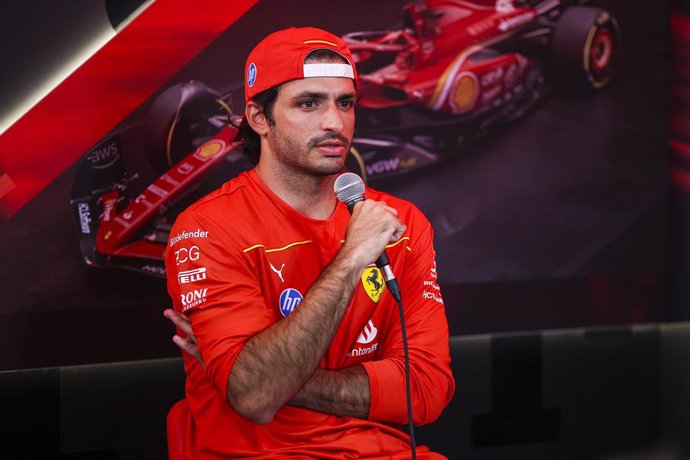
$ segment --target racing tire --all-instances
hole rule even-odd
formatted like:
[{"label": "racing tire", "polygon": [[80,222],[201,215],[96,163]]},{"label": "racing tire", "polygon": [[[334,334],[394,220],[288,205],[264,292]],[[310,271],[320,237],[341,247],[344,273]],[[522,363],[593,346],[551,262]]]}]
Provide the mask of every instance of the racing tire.
[{"label": "racing tire", "polygon": [[226,111],[220,95],[199,81],[191,81],[174,85],[168,88],[157,97],[148,111],[144,124],[144,142],[146,155],[148,160],[158,173],[163,173],[187,155],[195,150],[202,141],[207,139],[219,132],[223,127],[209,122],[213,117]]},{"label": "racing tire", "polygon": [[584,6],[570,6],[562,13],[556,25],[552,38],[552,50],[554,61],[562,74],[563,78],[574,84],[576,89],[589,89],[598,90],[608,85],[612,77],[619,44],[619,30],[616,20],[605,11],[601,9]]}]

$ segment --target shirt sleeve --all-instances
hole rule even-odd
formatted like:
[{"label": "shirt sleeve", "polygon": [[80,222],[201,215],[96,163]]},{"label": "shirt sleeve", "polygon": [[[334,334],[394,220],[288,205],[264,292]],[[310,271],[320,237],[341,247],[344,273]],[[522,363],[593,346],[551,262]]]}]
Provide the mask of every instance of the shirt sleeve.
[{"label": "shirt sleeve", "polygon": [[219,391],[226,396],[229,373],[239,352],[250,338],[273,323],[275,319],[265,304],[258,281],[231,235],[211,220],[193,212],[188,211],[180,215],[173,228],[166,255],[166,270],[168,274],[168,290],[175,309],[189,315],[201,355],[206,365],[206,372]]},{"label": "shirt sleeve", "polygon": [[[435,255],[433,247],[433,230],[427,220],[417,211],[421,224],[413,236],[412,246],[401,267],[395,267],[401,288],[409,351],[413,413],[413,422],[419,426],[435,420],[449,402],[456,388],[450,366],[448,326],[441,292],[437,282]],[[382,422],[408,423],[406,395],[404,353],[398,309],[392,304],[391,326],[383,345],[384,359],[362,363],[369,377],[371,397],[369,419]]]}]

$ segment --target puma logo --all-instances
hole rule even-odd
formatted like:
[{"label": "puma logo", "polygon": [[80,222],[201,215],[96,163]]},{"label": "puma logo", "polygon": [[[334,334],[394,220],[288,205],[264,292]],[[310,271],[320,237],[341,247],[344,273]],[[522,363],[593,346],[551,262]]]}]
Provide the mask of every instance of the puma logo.
[{"label": "puma logo", "polygon": [[281,280],[282,283],[284,283],[284,279],[282,273],[283,270],[285,266],[284,262],[279,270],[277,269],[269,262],[269,264],[272,270],[278,275]]}]

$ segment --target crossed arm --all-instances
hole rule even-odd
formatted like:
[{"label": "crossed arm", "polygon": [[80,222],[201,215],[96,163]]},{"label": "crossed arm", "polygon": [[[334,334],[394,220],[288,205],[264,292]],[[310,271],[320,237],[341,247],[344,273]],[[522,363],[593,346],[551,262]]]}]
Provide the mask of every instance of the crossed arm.
[{"label": "crossed arm", "polygon": [[[362,418],[367,418],[370,401],[369,383],[366,373],[362,366],[358,365],[339,370],[328,370],[316,369],[312,375],[288,403],[289,404],[339,416],[352,416]],[[166,309],[163,314],[184,333],[185,337],[175,334],[172,341],[184,352],[192,356],[204,366],[203,360],[196,344],[196,339],[193,333],[191,322],[188,317],[171,309]]]},{"label": "crossed arm", "polygon": [[[368,379],[362,370],[361,374],[332,371],[333,378],[326,377],[321,373],[313,375],[329,346],[349,303],[360,269],[352,268],[339,254],[311,288],[298,308],[287,317],[252,337],[245,345],[234,362],[227,388],[227,398],[233,408],[245,417],[258,423],[268,423],[282,406],[290,401],[296,402],[313,409],[312,404],[319,403],[322,397],[333,402],[341,399],[330,392],[347,388],[350,395],[359,392],[364,394],[339,408],[344,415],[366,416],[369,402],[368,385],[362,383]],[[345,413],[345,407],[355,408],[356,413]],[[320,381],[306,385],[313,377]],[[332,381],[338,377],[339,385]],[[331,383],[320,388],[321,383]]]}]

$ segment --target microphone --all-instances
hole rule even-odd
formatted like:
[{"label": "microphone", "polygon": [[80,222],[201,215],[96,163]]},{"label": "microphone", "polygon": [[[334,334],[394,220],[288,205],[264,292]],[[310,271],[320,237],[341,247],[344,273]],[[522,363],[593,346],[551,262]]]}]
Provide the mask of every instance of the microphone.
[{"label": "microphone", "polygon": [[[337,199],[346,205],[351,214],[355,204],[365,200],[365,187],[363,181],[357,174],[350,172],[346,172],[338,176],[334,184],[334,189]],[[390,266],[389,259],[384,248],[384,250],[375,262],[376,266],[381,270],[386,284],[395,300],[401,302],[401,295],[398,282]]]}]

